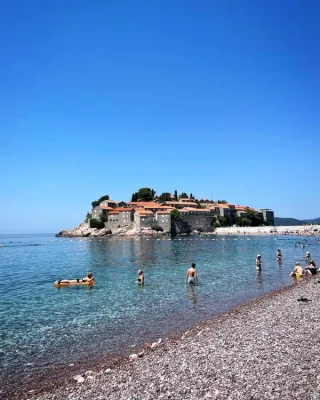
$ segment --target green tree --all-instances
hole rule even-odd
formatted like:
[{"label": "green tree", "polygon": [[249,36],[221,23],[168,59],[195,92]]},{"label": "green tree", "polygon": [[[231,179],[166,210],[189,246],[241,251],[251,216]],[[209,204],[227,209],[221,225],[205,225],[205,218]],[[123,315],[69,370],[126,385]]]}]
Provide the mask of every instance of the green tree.
[{"label": "green tree", "polygon": [[168,192],[163,192],[158,198],[159,201],[161,202],[170,201],[171,197],[171,194]]},{"label": "green tree", "polygon": [[194,197],[192,193],[191,192],[189,197],[190,199],[194,199]]},{"label": "green tree", "polygon": [[182,219],[181,215],[178,209],[173,209],[171,212],[171,220],[174,221],[181,221]]},{"label": "green tree", "polygon": [[86,222],[90,221],[88,220],[92,218],[92,214],[88,212],[87,212],[85,220],[85,222]]},{"label": "green tree", "polygon": [[98,200],[93,201],[91,204],[93,208],[99,205],[102,201],[107,200],[109,200],[109,195],[103,195],[105,196],[101,196]]},{"label": "green tree", "polygon": [[187,200],[188,196],[187,193],[183,192],[179,195],[180,200],[182,198],[186,198]]},{"label": "green tree", "polygon": [[138,201],[152,201],[154,198],[155,191],[153,189],[147,188],[140,188],[138,192],[137,193]]},{"label": "green tree", "polygon": [[90,227],[93,228],[101,229],[105,227],[103,222],[102,222],[98,219],[90,219]]},{"label": "green tree", "polygon": [[258,226],[265,225],[265,222],[262,216],[261,216],[253,210],[249,208],[246,208],[247,217],[245,218],[247,219],[251,222],[250,226]]},{"label": "green tree", "polygon": [[137,202],[138,200],[138,196],[137,192],[136,192],[132,194],[132,198],[131,199],[132,202]]},{"label": "green tree", "polygon": [[178,197],[177,190],[175,190],[174,193],[175,200],[178,201]]},{"label": "green tree", "polygon": [[225,200],[217,200],[217,203],[222,204],[227,204],[227,201]]}]

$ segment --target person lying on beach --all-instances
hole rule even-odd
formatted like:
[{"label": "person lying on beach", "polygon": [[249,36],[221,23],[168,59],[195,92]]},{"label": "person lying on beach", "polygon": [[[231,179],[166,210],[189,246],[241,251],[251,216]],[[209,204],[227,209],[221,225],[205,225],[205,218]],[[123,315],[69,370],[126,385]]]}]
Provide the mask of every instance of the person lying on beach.
[{"label": "person lying on beach", "polygon": [[138,278],[137,283],[142,286],[144,285],[144,275],[142,270],[138,270]]},{"label": "person lying on beach", "polygon": [[277,259],[280,260],[282,259],[282,256],[281,249],[278,249],[277,252]]},{"label": "person lying on beach", "polygon": [[314,261],[310,260],[309,262],[308,260],[308,264],[305,269],[305,273],[310,275],[314,275],[317,274],[317,269],[316,265]]},{"label": "person lying on beach", "polygon": [[186,276],[186,284],[188,283],[193,285],[198,284],[198,279],[197,272],[195,268],[196,268],[196,264],[194,263],[193,262],[191,266],[188,270]]},{"label": "person lying on beach", "polygon": [[256,260],[256,268],[257,270],[261,270],[262,269],[262,265],[263,261],[261,259],[261,255],[257,255]]},{"label": "person lying on beach", "polygon": [[304,274],[304,270],[302,266],[301,266],[299,262],[296,262],[295,266],[293,270],[290,274],[291,277],[295,277],[298,278],[303,276]]}]

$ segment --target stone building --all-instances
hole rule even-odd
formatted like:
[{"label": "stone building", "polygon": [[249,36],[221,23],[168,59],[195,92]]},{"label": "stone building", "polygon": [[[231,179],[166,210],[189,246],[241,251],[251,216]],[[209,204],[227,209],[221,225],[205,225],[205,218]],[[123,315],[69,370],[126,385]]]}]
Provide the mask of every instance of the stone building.
[{"label": "stone building", "polygon": [[186,208],[180,210],[180,214],[184,221],[188,223],[192,230],[199,230],[208,231],[212,230],[213,215],[213,211],[207,208],[205,208],[207,209],[186,207]]}]

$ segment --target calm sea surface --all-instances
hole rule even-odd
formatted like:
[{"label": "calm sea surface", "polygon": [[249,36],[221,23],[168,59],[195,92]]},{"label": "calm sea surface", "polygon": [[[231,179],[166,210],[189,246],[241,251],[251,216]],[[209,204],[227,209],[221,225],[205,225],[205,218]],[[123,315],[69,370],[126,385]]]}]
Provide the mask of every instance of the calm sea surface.
[{"label": "calm sea surface", "polygon": [[[209,318],[234,306],[255,298],[292,282],[288,275],[296,260],[304,261],[305,251],[309,250],[314,260],[320,263],[320,243],[315,243],[315,238],[307,238],[306,248],[295,247],[295,242],[305,242],[303,237],[248,237],[244,236],[210,237],[183,237],[171,240],[167,237],[159,239],[135,238],[109,238],[83,239],[56,238],[52,235],[0,235],[0,273],[3,281],[0,287],[0,380],[28,376],[40,369],[77,362],[85,358],[88,353],[97,358],[103,355],[128,352],[134,344],[138,345],[167,335]],[[83,287],[53,288],[53,282],[58,279],[82,277],[92,270],[97,284],[91,289]],[[196,262],[200,283],[198,287],[186,287],[184,281],[186,270],[192,262]],[[139,288],[136,283],[137,269],[143,269],[145,276],[145,287]],[[260,253],[264,262],[262,274],[256,274],[255,257]],[[282,248],[283,260],[281,265],[276,261],[276,248]]]}]

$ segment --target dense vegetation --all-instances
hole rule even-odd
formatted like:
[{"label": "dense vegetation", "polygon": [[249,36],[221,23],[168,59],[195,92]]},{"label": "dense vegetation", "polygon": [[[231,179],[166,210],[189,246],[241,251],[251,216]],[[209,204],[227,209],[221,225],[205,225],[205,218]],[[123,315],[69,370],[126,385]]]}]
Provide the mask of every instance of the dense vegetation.
[{"label": "dense vegetation", "polygon": [[96,219],[90,219],[90,228],[94,228],[101,229],[105,227],[104,223],[100,220]]}]

